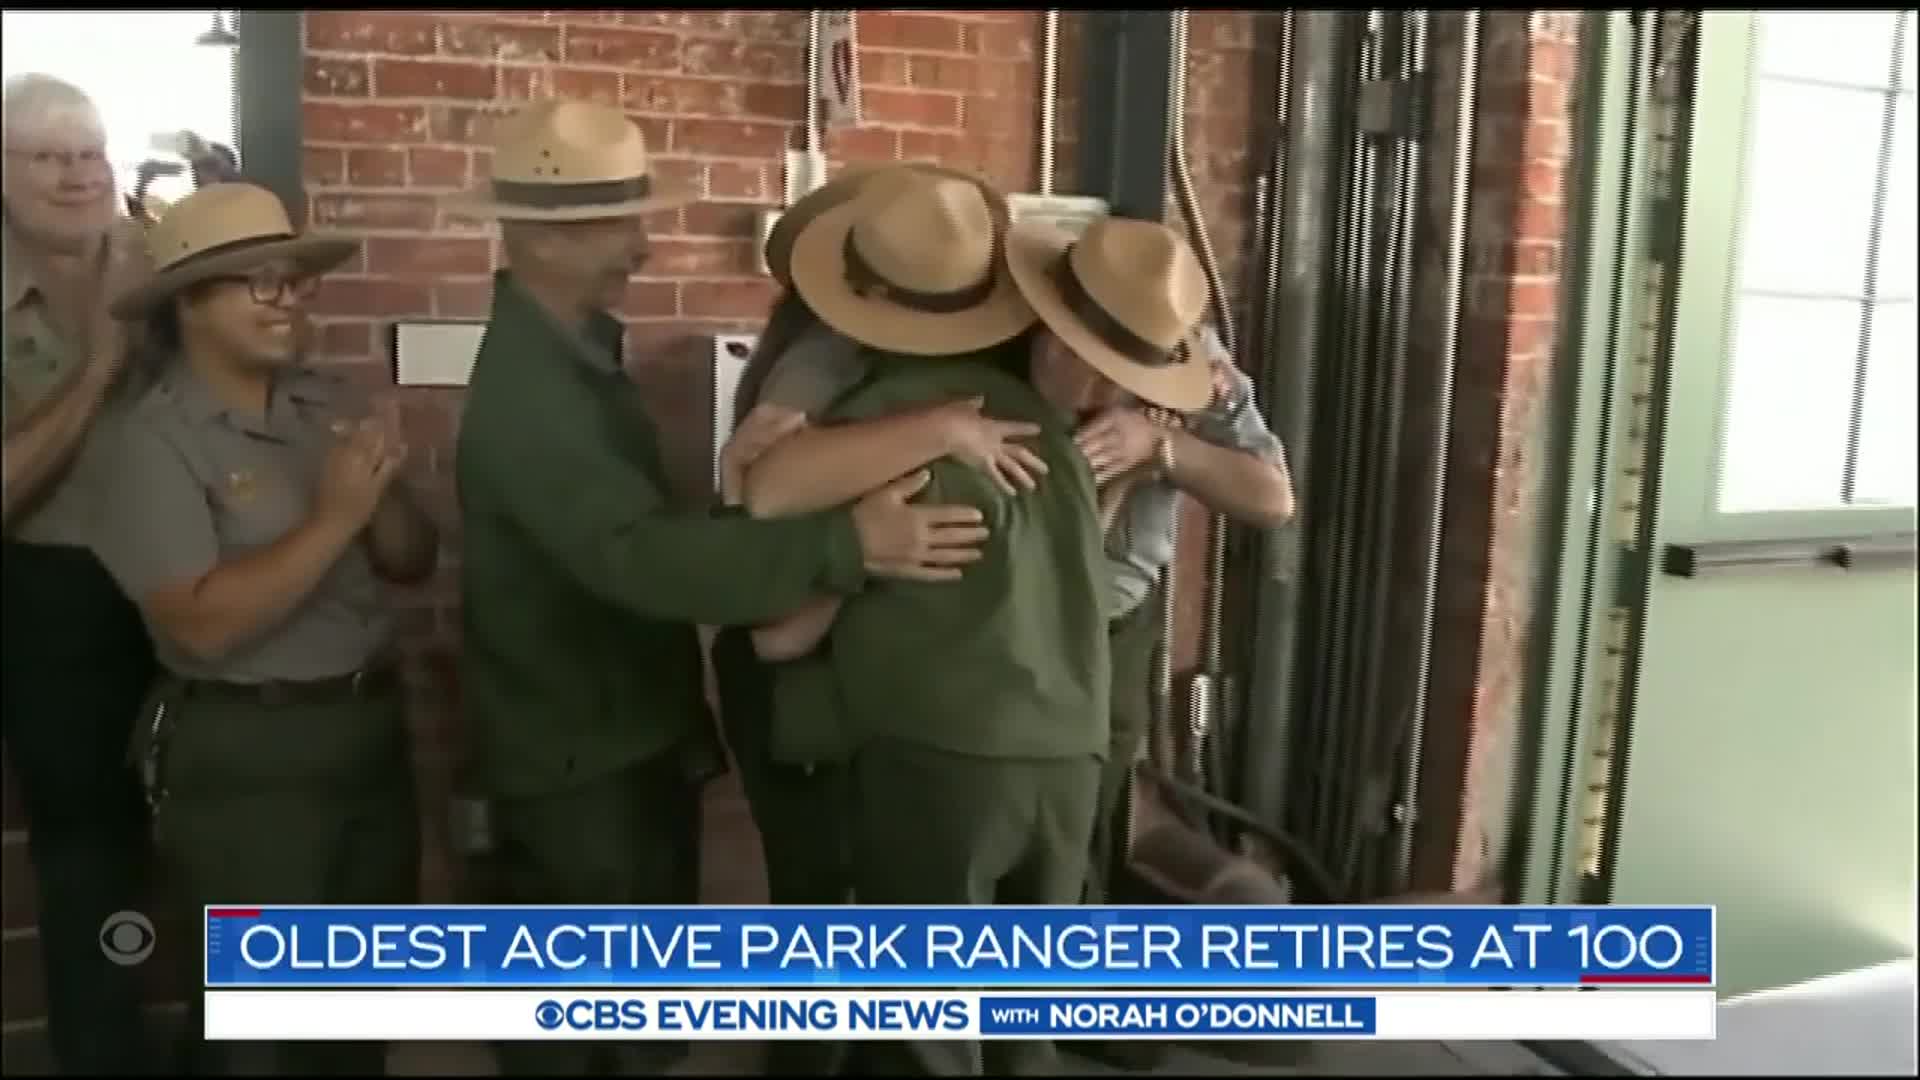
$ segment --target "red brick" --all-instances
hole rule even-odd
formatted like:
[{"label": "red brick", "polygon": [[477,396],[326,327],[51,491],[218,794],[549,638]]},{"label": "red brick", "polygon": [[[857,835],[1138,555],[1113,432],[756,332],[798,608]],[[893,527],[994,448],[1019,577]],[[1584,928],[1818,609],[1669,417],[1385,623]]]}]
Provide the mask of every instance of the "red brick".
[{"label": "red brick", "polygon": [[304,93],[308,96],[331,97],[365,97],[369,91],[369,66],[367,60],[309,55],[305,60]]},{"label": "red brick", "polygon": [[313,223],[318,227],[346,230],[405,230],[424,231],[432,228],[435,217],[435,206],[432,198],[415,195],[383,194],[328,193],[315,196],[313,200]]},{"label": "red brick", "polygon": [[1564,192],[1562,172],[1558,164],[1548,161],[1534,161],[1524,166],[1524,190],[1527,196],[1534,199],[1558,201]]},{"label": "red brick", "polygon": [[489,277],[475,280],[459,281],[444,280],[435,282],[432,287],[432,313],[435,317],[453,319],[479,319],[487,316],[491,308],[492,282]]},{"label": "red brick", "polygon": [[687,74],[724,77],[735,80],[767,80],[803,83],[806,76],[803,48],[796,46],[752,43],[736,39],[702,39],[688,39],[682,46],[681,67]]},{"label": "red brick", "polygon": [[640,71],[673,71],[679,66],[680,39],[675,35],[658,31],[568,26],[563,37],[564,58],[569,62],[600,65]]},{"label": "red brick", "polygon": [[779,42],[798,45],[804,44],[808,37],[808,20],[805,10],[784,11],[736,11],[731,13],[737,35],[746,40]]},{"label": "red brick", "polygon": [[322,280],[321,289],[311,306],[313,313],[322,315],[374,317],[421,316],[430,313],[430,293],[425,284],[388,279],[354,278],[330,275]]},{"label": "red brick", "polygon": [[684,115],[725,117],[741,114],[747,88],[737,81],[666,76],[631,76],[626,81],[624,108],[632,111]]},{"label": "red brick", "polygon": [[858,63],[862,86],[911,86],[911,55],[900,52],[864,47],[858,49]]},{"label": "red brick", "polygon": [[654,156],[649,159],[649,167],[657,184],[663,188],[680,191],[705,192],[706,167],[701,162],[680,158]]},{"label": "red brick", "polygon": [[788,146],[789,129],[783,125],[762,122],[685,119],[675,121],[672,128],[672,145],[675,153],[703,155],[770,158],[779,156]]},{"label": "red brick", "polygon": [[417,147],[408,150],[408,172],[411,183],[415,186],[457,188],[470,184],[469,163],[469,151],[428,147]]},{"label": "red brick", "polygon": [[982,164],[979,144],[958,133],[926,131],[901,131],[899,135],[900,157],[904,160],[936,163],[956,168],[977,168]]},{"label": "red brick", "polygon": [[1546,354],[1554,344],[1557,321],[1553,316],[1516,316],[1510,320],[1508,335],[1508,351],[1513,356],[1538,356]]},{"label": "red brick", "polygon": [[916,88],[966,93],[973,92],[979,85],[981,77],[980,62],[969,57],[916,55],[910,58],[910,69],[911,84]]},{"label": "red brick", "polygon": [[757,164],[714,162],[707,166],[707,192],[710,199],[721,200],[732,199],[758,201],[766,199],[767,193],[764,181],[764,167]]},{"label": "red brick", "polygon": [[977,48],[969,48],[984,56],[1008,59],[1033,57],[1037,53],[1038,25],[1037,21],[1024,24],[999,22],[969,28],[969,37],[977,40]]},{"label": "red brick", "polygon": [[441,34],[442,51],[450,55],[483,58],[510,63],[553,63],[561,57],[561,31],[558,27],[490,22],[473,22],[451,19],[443,23]]},{"label": "red brick", "polygon": [[497,69],[493,64],[461,61],[431,62],[404,60],[377,60],[374,65],[374,87],[378,96],[387,97],[468,100],[494,100],[497,88]]},{"label": "red brick", "polygon": [[1518,276],[1556,276],[1559,272],[1559,244],[1552,241],[1522,240],[1514,243],[1513,256],[1513,273]]},{"label": "red brick", "polygon": [[680,288],[680,313],[688,317],[723,318],[751,318],[764,315],[770,307],[774,291],[771,280],[754,278],[734,280],[695,280],[682,282]]},{"label": "red brick", "polygon": [[420,106],[306,101],[302,105],[303,139],[325,143],[361,143],[377,145],[423,141],[427,128],[426,112]]},{"label": "red brick", "polygon": [[1535,120],[1529,124],[1526,130],[1526,147],[1529,158],[1537,159],[1564,160],[1568,156],[1567,123],[1559,120]]},{"label": "red brick", "polygon": [[442,238],[372,237],[366,242],[369,272],[376,275],[417,275],[429,277],[488,274],[491,270],[491,242],[481,238]]},{"label": "red brick", "polygon": [[739,204],[713,203],[709,202],[689,205],[682,210],[682,235],[744,239],[754,235],[754,210]]},{"label": "red brick", "polygon": [[315,349],[319,356],[329,358],[361,358],[371,355],[373,348],[373,327],[369,323],[357,321],[330,321],[319,325]]},{"label": "red brick", "polygon": [[806,113],[806,88],[802,85],[782,85],[766,83],[750,83],[744,87],[744,112],[749,116],[768,117],[788,122],[804,121]]},{"label": "red brick", "polygon": [[675,283],[633,279],[628,282],[625,297],[619,308],[619,313],[628,318],[664,317],[677,314],[677,288]]},{"label": "red brick", "polygon": [[490,145],[493,122],[507,111],[503,108],[483,108],[468,106],[435,105],[427,108],[428,130],[431,142],[467,145]]},{"label": "red brick", "polygon": [[652,241],[650,255],[644,270],[647,278],[711,277],[750,273],[751,265],[751,241],[672,238],[663,238]]},{"label": "red brick", "polygon": [[542,100],[549,98],[591,102],[618,107],[622,104],[622,79],[617,72],[563,68],[506,68],[502,70],[499,98],[506,101]]},{"label": "red brick", "polygon": [[620,13],[619,21],[626,25],[664,28],[688,33],[726,34],[736,32],[740,18],[748,13],[720,10],[627,10]]},{"label": "red brick", "polygon": [[1558,297],[1558,281],[1544,279],[1516,280],[1511,284],[1508,299],[1508,311],[1514,317],[1552,317],[1557,313]]},{"label": "red brick", "polygon": [[876,127],[830,128],[824,144],[833,156],[864,162],[889,161],[894,159],[899,148],[899,133]]},{"label": "red brick", "polygon": [[338,148],[308,146],[303,149],[302,176],[309,186],[337,186],[346,180],[346,159],[344,151]]},{"label": "red brick", "polygon": [[357,187],[391,187],[404,186],[406,182],[406,154],[405,150],[367,147],[353,149],[347,152],[347,181]]},{"label": "red brick", "polygon": [[1524,200],[1520,207],[1514,236],[1519,239],[1560,240],[1564,232],[1564,217],[1560,205],[1533,200]]},{"label": "red brick", "polygon": [[856,33],[860,42],[874,46],[936,52],[958,52],[963,48],[962,23],[948,16],[899,11],[861,11]]},{"label": "red brick", "polygon": [[413,55],[429,54],[435,51],[434,21],[426,14],[371,11],[308,10],[305,14],[306,45],[308,50]]}]

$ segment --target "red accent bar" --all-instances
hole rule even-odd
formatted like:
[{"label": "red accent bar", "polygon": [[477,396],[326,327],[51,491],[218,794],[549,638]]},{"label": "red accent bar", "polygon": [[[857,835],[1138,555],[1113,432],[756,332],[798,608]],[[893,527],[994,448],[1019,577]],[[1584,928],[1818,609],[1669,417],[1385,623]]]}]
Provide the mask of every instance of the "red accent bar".
[{"label": "red accent bar", "polygon": [[206,915],[210,918],[258,918],[261,914],[261,908],[209,908]]},{"label": "red accent bar", "polygon": [[1581,985],[1711,985],[1712,976],[1688,974],[1647,974],[1639,975],[1591,973],[1580,976]]}]

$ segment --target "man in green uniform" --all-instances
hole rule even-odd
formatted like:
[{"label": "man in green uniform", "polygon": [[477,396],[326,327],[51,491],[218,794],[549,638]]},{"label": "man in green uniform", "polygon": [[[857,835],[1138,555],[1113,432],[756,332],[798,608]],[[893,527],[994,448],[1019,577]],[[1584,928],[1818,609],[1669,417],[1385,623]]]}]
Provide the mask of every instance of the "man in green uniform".
[{"label": "man in green uniform", "polygon": [[[114,433],[100,549],[104,562],[148,619],[166,675],[135,738],[158,810],[155,827],[168,881],[196,924],[206,903],[404,904],[416,897],[420,838],[409,730],[381,580],[417,583],[434,567],[438,532],[394,481],[405,454],[392,417],[374,417],[341,380],[297,365],[296,323],[322,272],[354,253],[350,240],[296,236],[276,195],[251,184],[204,187],[182,200],[150,231],[156,274],[115,301],[116,314],[149,319],[149,333],[166,354],[157,382]],[[278,1047],[278,1070],[378,1072],[385,1052],[377,1043]]]},{"label": "man in green uniform", "polygon": [[[501,219],[509,270],[496,277],[494,307],[472,376],[455,469],[463,520],[464,701],[494,819],[509,899],[524,903],[692,903],[697,897],[698,794],[712,761],[696,623],[762,622],[788,614],[817,594],[850,595],[871,576],[936,579],[978,557],[979,514],[970,507],[906,506],[916,484],[896,483],[848,510],[764,523],[739,514],[674,511],[652,424],[622,365],[621,325],[609,315],[647,251],[641,216],[688,199],[655,186],[640,131],[617,108],[543,101],[501,122],[496,132],[492,181],[455,205],[462,214]],[[585,1072],[597,1062],[591,1044],[541,1043],[501,1048],[505,1069]],[[658,1068],[680,1048],[640,1043],[637,1067]]]}]

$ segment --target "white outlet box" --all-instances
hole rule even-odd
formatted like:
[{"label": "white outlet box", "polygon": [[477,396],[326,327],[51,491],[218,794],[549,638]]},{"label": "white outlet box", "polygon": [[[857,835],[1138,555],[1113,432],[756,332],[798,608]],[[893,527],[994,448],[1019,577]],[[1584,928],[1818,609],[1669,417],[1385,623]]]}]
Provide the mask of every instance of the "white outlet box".
[{"label": "white outlet box", "polygon": [[1109,215],[1111,209],[1106,201],[1096,197],[1065,195],[1045,195],[1020,193],[1007,195],[1011,220],[1016,223],[1035,220],[1044,221],[1078,236],[1090,222]]},{"label": "white outlet box", "polygon": [[754,255],[756,271],[762,274],[770,274],[770,268],[766,260],[766,247],[770,234],[784,213],[776,209],[760,210],[756,223],[756,245]]},{"label": "white outlet box", "polygon": [[802,149],[787,151],[785,181],[785,204],[789,206],[800,198],[826,183],[828,170],[826,156],[823,151]]},{"label": "white outlet box", "polygon": [[757,334],[719,334],[714,336],[712,349],[713,375],[713,439],[712,482],[715,493],[719,491],[719,454],[732,434],[735,425],[734,402],[741,377],[757,343]]},{"label": "white outlet box", "polygon": [[394,323],[392,344],[395,384],[401,386],[463,387],[468,385],[486,326],[480,322],[415,321]]}]

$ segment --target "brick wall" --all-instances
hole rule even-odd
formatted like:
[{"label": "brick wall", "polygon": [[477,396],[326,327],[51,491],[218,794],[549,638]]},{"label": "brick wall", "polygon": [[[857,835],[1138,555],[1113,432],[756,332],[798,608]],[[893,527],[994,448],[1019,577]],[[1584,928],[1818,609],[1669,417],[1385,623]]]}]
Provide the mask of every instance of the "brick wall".
[{"label": "brick wall", "polygon": [[[1520,759],[1519,721],[1530,647],[1532,604],[1543,563],[1536,546],[1561,293],[1566,176],[1580,15],[1566,12],[1488,11],[1482,17],[1478,121],[1472,168],[1468,240],[1469,286],[1456,379],[1442,534],[1430,711],[1438,732],[1423,746],[1421,815],[1415,838],[1415,880],[1422,888],[1474,888],[1501,876],[1508,853],[1509,807]],[[1457,20],[1438,25],[1435,44],[1447,54],[1446,34],[1457,40]]]}]

